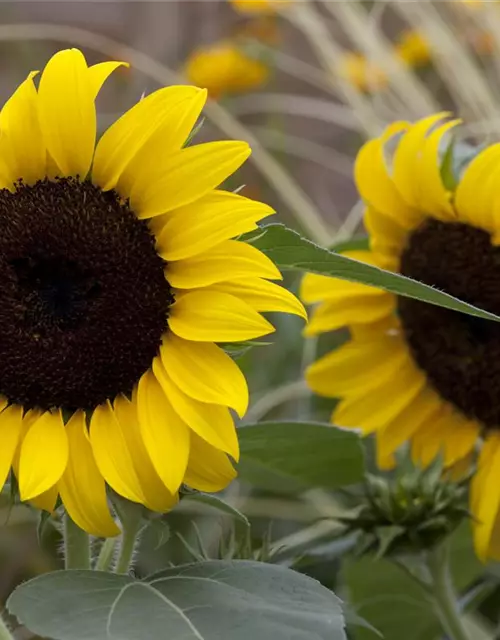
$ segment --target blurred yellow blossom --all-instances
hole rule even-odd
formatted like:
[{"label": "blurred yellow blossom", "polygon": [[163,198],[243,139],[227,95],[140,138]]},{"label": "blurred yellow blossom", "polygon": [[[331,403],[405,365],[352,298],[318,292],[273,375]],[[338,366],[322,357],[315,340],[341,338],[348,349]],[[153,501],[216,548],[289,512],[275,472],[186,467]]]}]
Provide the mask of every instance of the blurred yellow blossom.
[{"label": "blurred yellow blossom", "polygon": [[427,65],[431,59],[431,49],[428,41],[423,34],[416,30],[406,30],[401,34],[395,47],[395,53],[403,62],[412,67],[417,67]]},{"label": "blurred yellow blossom", "polygon": [[249,92],[263,85],[269,79],[270,69],[262,62],[249,56],[234,43],[230,41],[223,41],[212,45],[194,50],[186,61],[185,73],[190,83],[207,89],[211,98],[217,99],[226,94],[235,94]]},{"label": "blurred yellow blossom", "polygon": [[475,52],[479,55],[490,55],[494,52],[495,46],[495,40],[493,35],[490,31],[482,30],[476,30],[472,34],[470,38],[471,45]]},{"label": "blurred yellow blossom", "polygon": [[386,87],[388,83],[387,73],[374,63],[368,60],[362,54],[354,52],[347,52],[339,63],[338,74],[354,86],[361,91],[368,93],[380,90]]},{"label": "blurred yellow blossom", "polygon": [[281,40],[280,23],[274,15],[263,15],[244,21],[244,24],[239,24],[234,31],[235,37],[251,39],[269,45],[276,45]]},{"label": "blurred yellow blossom", "polygon": [[239,12],[245,14],[270,14],[275,13],[278,9],[290,4],[293,0],[229,0],[230,4]]}]

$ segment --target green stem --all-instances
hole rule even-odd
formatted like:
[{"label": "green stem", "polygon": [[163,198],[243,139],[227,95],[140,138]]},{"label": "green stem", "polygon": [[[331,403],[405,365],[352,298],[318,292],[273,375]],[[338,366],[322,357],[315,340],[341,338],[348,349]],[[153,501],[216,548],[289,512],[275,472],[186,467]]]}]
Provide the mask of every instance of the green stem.
[{"label": "green stem", "polygon": [[118,558],[115,569],[115,573],[128,573],[133,563],[135,551],[139,540],[139,536],[142,526],[142,511],[136,504],[122,504],[120,509],[118,504],[115,505],[120,516],[122,527],[122,533],[120,543],[120,549]]},{"label": "green stem", "polygon": [[112,562],[116,544],[116,538],[106,538],[103,543],[96,562],[94,569],[97,571],[108,571]]},{"label": "green stem", "polygon": [[444,631],[445,631],[451,640],[471,640],[463,623],[460,613],[453,587],[449,569],[448,556],[448,547],[444,545],[436,548],[430,551],[427,560],[427,564],[432,580],[431,591],[432,589],[432,599],[436,613],[439,618]]},{"label": "green stem", "polygon": [[14,640],[14,637],[10,631],[4,619],[2,614],[0,612],[0,640]]},{"label": "green stem", "polygon": [[63,531],[64,543],[65,569],[90,569],[90,542],[88,534],[77,526],[72,520],[67,513],[64,516],[64,527]]}]

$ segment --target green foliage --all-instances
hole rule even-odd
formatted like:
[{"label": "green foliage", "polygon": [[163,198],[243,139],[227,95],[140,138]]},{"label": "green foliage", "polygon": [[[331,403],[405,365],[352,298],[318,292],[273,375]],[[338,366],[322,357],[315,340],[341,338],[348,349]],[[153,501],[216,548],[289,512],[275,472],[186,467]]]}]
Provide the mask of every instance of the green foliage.
[{"label": "green foliage", "polygon": [[[381,632],[384,640],[413,640],[438,640],[443,637],[439,621],[422,590],[411,577],[409,572],[387,559],[377,559],[364,557],[347,559],[344,564],[343,575],[346,586],[345,594],[351,606],[376,629]],[[481,575],[483,569],[472,551],[469,523],[465,523],[451,537],[451,568],[455,584],[460,589],[464,589]],[[358,628],[354,635],[355,640],[376,640],[377,636],[370,629]]]},{"label": "green foliage", "polygon": [[202,504],[225,515],[231,516],[246,527],[250,524],[247,517],[240,511],[228,503],[217,495],[204,493],[202,492],[188,491],[183,493],[182,498],[185,501]]},{"label": "green foliage", "polygon": [[359,555],[375,552],[378,556],[414,553],[434,547],[453,532],[463,519],[469,517],[467,502],[467,488],[465,482],[460,483],[446,482],[442,476],[443,472],[441,463],[438,459],[434,464],[423,470],[402,466],[400,472],[393,478],[385,478],[371,475],[367,477],[364,494],[351,513],[338,519],[345,524],[348,533],[360,532],[358,551]]},{"label": "green foliage", "polygon": [[444,292],[396,273],[392,273],[347,257],[319,246],[280,224],[271,224],[262,228],[257,237],[253,240],[253,244],[269,256],[280,268],[307,271],[332,276],[381,288],[400,296],[408,297],[446,308],[489,320],[500,321],[500,317],[455,298]]},{"label": "green foliage", "polygon": [[322,423],[280,422],[265,422],[257,424],[243,426],[239,430],[241,457],[239,465],[239,478],[257,487],[280,492],[295,492],[312,487],[323,487],[331,489],[360,482],[364,473],[364,456],[359,436],[353,432]]},{"label": "green foliage", "polygon": [[33,632],[57,640],[140,640],[166,637],[173,640],[219,640],[226,638],[233,640],[252,640],[257,637],[278,640],[345,640],[344,620],[339,600],[331,592],[309,577],[278,566],[246,561],[210,561],[181,566],[156,573],[144,580],[136,580],[131,576],[85,571],[59,571],[40,576],[18,587],[8,601],[9,610]]}]

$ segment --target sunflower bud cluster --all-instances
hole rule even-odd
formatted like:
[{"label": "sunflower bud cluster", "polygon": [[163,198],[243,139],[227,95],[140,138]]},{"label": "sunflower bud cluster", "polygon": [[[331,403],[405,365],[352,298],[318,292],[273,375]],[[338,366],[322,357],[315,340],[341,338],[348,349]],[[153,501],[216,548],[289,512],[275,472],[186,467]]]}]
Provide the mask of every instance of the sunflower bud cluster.
[{"label": "sunflower bud cluster", "polygon": [[425,469],[413,469],[395,477],[387,478],[368,474],[362,496],[357,498],[356,503],[348,514],[340,518],[348,533],[358,533],[358,539],[355,552],[358,556],[373,553],[379,556],[392,556],[417,552],[434,547],[455,530],[465,517],[469,517],[466,498],[467,491],[466,478],[457,483],[446,480],[443,475],[440,461]]}]

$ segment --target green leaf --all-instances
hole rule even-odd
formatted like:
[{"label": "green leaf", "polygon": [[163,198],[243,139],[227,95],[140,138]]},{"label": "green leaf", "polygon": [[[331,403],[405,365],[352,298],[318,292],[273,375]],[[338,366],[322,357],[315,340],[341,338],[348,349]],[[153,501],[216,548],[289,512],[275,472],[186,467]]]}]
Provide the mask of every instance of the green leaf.
[{"label": "green leaf", "polygon": [[[442,636],[440,624],[429,603],[424,597],[420,589],[403,570],[387,559],[374,560],[368,556],[357,560],[349,560],[345,563],[343,572],[349,595],[350,604],[355,607],[356,612],[382,633],[384,640],[427,640],[439,640]],[[472,548],[469,522],[464,524],[451,537],[451,550],[450,563],[456,589],[459,592],[475,581],[481,574],[483,569],[474,554]],[[366,629],[358,629],[355,636],[357,640],[375,640],[374,633]]]},{"label": "green leaf", "polygon": [[8,600],[9,610],[33,633],[56,640],[141,640],[166,637],[170,640],[255,640],[312,640],[346,640],[340,601],[327,589],[313,579],[283,567],[250,561],[207,561],[165,570],[141,581],[129,576],[87,571],[61,571],[42,575],[18,587]]},{"label": "green leaf", "polygon": [[160,518],[157,518],[150,521],[148,525],[148,529],[151,535],[155,541],[154,548],[155,552],[170,540],[171,536],[171,532],[169,524],[164,520]]},{"label": "green leaf", "polygon": [[336,253],[342,253],[347,251],[360,250],[369,250],[369,237],[365,235],[363,236],[356,236],[346,240],[335,243],[329,247],[329,250]]},{"label": "green leaf", "polygon": [[500,322],[500,317],[455,298],[439,290],[396,273],[392,273],[325,249],[302,237],[298,233],[279,224],[271,224],[262,228],[260,236],[252,243],[267,255],[282,269],[289,269],[307,271],[379,287],[397,295],[411,298],[474,316]]},{"label": "green leaf", "polygon": [[241,452],[239,467],[239,478],[259,487],[280,492],[294,492],[313,487],[323,487],[331,489],[361,481],[364,474],[364,455],[359,436],[353,432],[322,423],[282,422],[267,422],[243,426],[238,430]]},{"label": "green leaf", "polygon": [[240,511],[226,502],[221,497],[214,495],[201,492],[191,493],[184,494],[182,500],[185,501],[200,503],[220,512],[230,516],[239,522],[248,527],[250,524],[246,516]]}]

